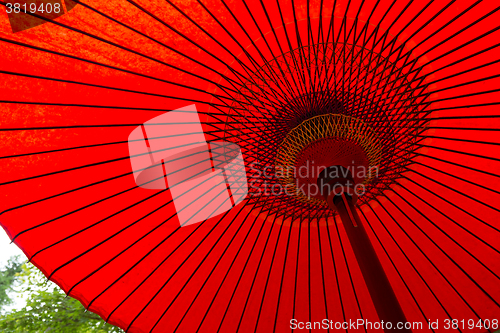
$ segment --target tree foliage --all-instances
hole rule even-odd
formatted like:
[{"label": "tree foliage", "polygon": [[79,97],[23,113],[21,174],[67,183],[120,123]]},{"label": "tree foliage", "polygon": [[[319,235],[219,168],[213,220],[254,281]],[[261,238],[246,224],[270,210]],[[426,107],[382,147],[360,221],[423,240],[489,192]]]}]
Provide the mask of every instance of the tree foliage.
[{"label": "tree foliage", "polygon": [[20,289],[17,293],[22,293],[26,298],[26,305],[22,308],[17,310],[13,310],[0,316],[0,332],[5,333],[44,333],[48,332],[55,333],[92,333],[90,332],[101,333],[124,332],[118,328],[105,323],[99,316],[91,312],[86,312],[83,306],[76,300],[70,297],[66,297],[65,293],[61,289],[51,282],[46,280],[42,273],[30,263],[19,264],[21,268],[17,274],[17,278],[20,284]]},{"label": "tree foliage", "polygon": [[16,280],[16,278],[22,270],[22,262],[19,256],[16,256],[9,259],[4,269],[0,270],[0,310],[6,306],[12,304],[12,301],[8,293],[13,291],[13,286]]}]

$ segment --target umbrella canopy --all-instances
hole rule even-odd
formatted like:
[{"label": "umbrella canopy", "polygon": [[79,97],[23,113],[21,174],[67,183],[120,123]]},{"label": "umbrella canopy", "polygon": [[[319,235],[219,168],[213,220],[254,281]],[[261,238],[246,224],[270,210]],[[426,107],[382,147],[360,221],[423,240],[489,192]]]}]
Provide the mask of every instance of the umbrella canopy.
[{"label": "umbrella canopy", "polygon": [[[331,321],[331,325],[362,319],[375,323],[379,319],[339,216],[320,197],[285,191],[287,185],[315,184],[317,176],[301,178],[283,171],[309,164],[374,167],[375,174],[355,176],[364,189],[357,194],[357,210],[407,320],[425,331],[445,331],[454,319],[460,331],[496,331],[500,317],[500,203],[499,114],[500,64],[498,57],[500,8],[495,1],[371,1],[340,0],[244,1],[74,1],[57,2],[62,13],[22,10],[6,4],[6,14],[0,14],[1,86],[0,225],[38,268],[69,295],[106,320],[130,332],[290,331],[298,323]],[[133,131],[157,116],[194,104],[206,141],[236,144],[245,163],[248,194],[243,201],[203,222],[182,225],[171,188],[143,188],[137,181],[128,139]],[[164,131],[160,137],[175,142],[182,133]],[[195,187],[189,195],[194,201],[202,195]],[[358,330],[340,326],[345,332]],[[376,330],[360,326],[359,331]]]}]

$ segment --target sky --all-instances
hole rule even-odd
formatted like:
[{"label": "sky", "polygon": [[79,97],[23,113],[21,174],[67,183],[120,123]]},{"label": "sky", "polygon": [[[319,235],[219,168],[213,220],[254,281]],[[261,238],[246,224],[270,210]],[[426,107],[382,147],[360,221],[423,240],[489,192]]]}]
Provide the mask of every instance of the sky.
[{"label": "sky", "polygon": [[22,256],[24,260],[26,258],[21,250],[14,244],[10,244],[10,240],[4,230],[0,226],[0,267],[3,267],[11,256],[18,255],[22,255]]},{"label": "sky", "polygon": [[[21,255],[24,260],[26,260],[26,256],[23,253],[14,243],[10,244],[10,240],[4,230],[0,226],[0,270],[4,267],[7,262],[9,258],[15,255]],[[4,309],[7,311],[14,309],[19,309],[23,307],[26,301],[23,297],[13,297],[14,303],[12,306],[8,306]],[[11,297],[16,295],[10,294]]]}]

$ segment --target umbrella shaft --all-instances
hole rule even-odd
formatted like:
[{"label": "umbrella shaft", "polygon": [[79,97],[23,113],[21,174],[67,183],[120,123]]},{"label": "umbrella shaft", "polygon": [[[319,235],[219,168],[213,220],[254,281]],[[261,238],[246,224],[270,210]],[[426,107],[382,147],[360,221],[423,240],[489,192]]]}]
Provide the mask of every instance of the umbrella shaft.
[{"label": "umbrella shaft", "polygon": [[333,200],[328,200],[330,207],[338,212],[363,276],[376,310],[380,320],[385,322],[392,322],[392,330],[385,329],[386,332],[397,330],[411,332],[409,329],[396,329],[397,322],[406,323],[406,318],[388,279],[372,244],[355,208],[351,198],[347,195],[344,194],[336,196]]}]

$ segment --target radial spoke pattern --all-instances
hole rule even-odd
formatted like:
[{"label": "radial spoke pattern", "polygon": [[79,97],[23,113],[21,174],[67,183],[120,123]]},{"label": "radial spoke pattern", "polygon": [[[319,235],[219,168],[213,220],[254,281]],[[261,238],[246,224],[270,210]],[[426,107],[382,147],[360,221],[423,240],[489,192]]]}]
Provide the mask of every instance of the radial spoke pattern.
[{"label": "radial spoke pattern", "polygon": [[[290,332],[290,320],[342,322],[362,318],[375,323],[378,319],[339,217],[324,206],[286,194],[276,172],[278,153],[292,130],[309,119],[330,114],[357,121],[373,131],[379,171],[357,203],[360,215],[409,322],[422,322],[424,331],[443,331],[427,327],[427,320],[465,319],[458,331],[493,332],[492,320],[500,320],[500,112],[500,62],[498,58],[500,7],[493,1],[416,1],[336,0],[248,1],[244,0],[88,1],[63,1],[64,14],[58,17],[35,13],[21,13],[23,22],[0,17],[1,79],[0,136],[3,143],[0,155],[0,224],[35,265],[70,295],[109,322],[131,332]],[[180,227],[170,190],[145,190],[135,183],[131,165],[127,138],[133,129],[160,114],[195,103],[207,140],[238,143],[245,159],[249,193],[247,199],[228,212],[201,223]],[[199,187],[184,193],[194,200],[204,194]],[[167,132],[150,140],[176,140],[177,136]],[[348,151],[349,145],[338,140],[328,144]],[[36,19],[38,25],[14,25]],[[484,327],[468,327],[469,318]]]}]

